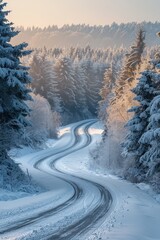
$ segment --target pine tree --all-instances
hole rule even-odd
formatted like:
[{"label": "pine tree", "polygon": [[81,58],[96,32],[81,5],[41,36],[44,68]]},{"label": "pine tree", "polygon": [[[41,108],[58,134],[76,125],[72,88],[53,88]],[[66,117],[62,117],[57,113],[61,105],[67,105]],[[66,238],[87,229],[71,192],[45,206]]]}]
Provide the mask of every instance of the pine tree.
[{"label": "pine tree", "polygon": [[76,63],[75,62],[74,70],[74,74],[76,90],[75,94],[77,105],[77,110],[82,120],[89,117],[89,113],[87,104],[86,95],[86,81],[84,73],[82,68],[80,64]]},{"label": "pine tree", "polygon": [[132,174],[133,174],[137,177],[145,174],[146,170],[144,166],[141,161],[141,157],[144,155],[147,150],[149,146],[150,142],[148,142],[142,141],[142,135],[147,131],[148,123],[149,125],[150,109],[150,104],[154,97],[158,95],[157,86],[157,75],[152,71],[144,71],[139,79],[137,86],[132,90],[135,95],[136,95],[134,99],[138,102],[138,105],[131,108],[131,109],[128,111],[133,113],[133,119],[129,120],[126,126],[129,131],[128,136],[127,134],[126,140],[123,144],[124,149],[123,154],[126,157],[132,158],[134,162],[133,163],[133,170],[131,167]]},{"label": "pine tree", "polygon": [[[148,147],[146,152],[142,155],[140,159],[140,163],[142,164],[142,167],[146,169],[146,177],[154,176],[153,175],[158,172],[160,173],[160,95],[157,95],[152,101],[150,107],[150,114],[149,123],[147,129],[147,130],[142,136],[140,140],[141,145],[142,144],[146,144]],[[160,74],[159,76],[159,81],[160,79]]]},{"label": "pine tree", "polygon": [[99,93],[99,89],[102,88],[99,86],[99,82],[97,80],[97,72],[96,66],[92,61],[88,59],[88,60],[83,61],[81,65],[85,75],[86,81],[85,79],[86,85],[86,97],[88,109],[92,116],[96,116],[97,109],[98,103],[100,99]]},{"label": "pine tree", "polygon": [[65,118],[64,120],[68,120],[67,119],[65,115],[67,114],[74,122],[73,117],[77,110],[77,104],[75,94],[76,90],[75,83],[73,67],[71,60],[67,57],[63,57],[59,59],[58,59],[55,65],[55,70],[57,78],[58,84],[58,88],[61,95],[62,105],[62,111]]},{"label": "pine tree", "polygon": [[31,86],[33,90],[36,94],[39,94],[43,96],[43,90],[44,86],[43,88],[44,83],[43,78],[43,62],[41,56],[37,53],[36,52],[33,56],[32,60],[30,64],[30,74],[33,80],[32,81]]},{"label": "pine tree", "polygon": [[28,74],[28,68],[21,65],[20,58],[27,55],[31,52],[24,49],[28,46],[24,43],[13,47],[11,43],[10,44],[11,39],[18,34],[6,18],[10,11],[5,11],[3,10],[6,5],[7,4],[0,1],[0,158],[2,161],[8,157],[7,153],[10,148],[16,145],[16,141],[15,137],[23,134],[24,128],[29,124],[25,117],[29,114],[29,109],[25,102],[32,99],[29,94],[30,90],[26,86],[32,81]]},{"label": "pine tree", "polygon": [[109,67],[106,70],[104,74],[103,85],[102,89],[100,91],[100,95],[102,99],[99,103],[99,117],[105,124],[107,120],[107,108],[109,104],[110,99],[111,99],[113,88],[115,85],[117,78],[118,73],[117,68],[116,62],[113,61]]},{"label": "pine tree", "polygon": [[119,98],[124,94],[125,90],[125,86],[132,83],[135,80],[137,72],[141,69],[140,68],[142,61],[142,56],[145,46],[144,39],[145,41],[145,34],[143,30],[141,29],[140,28],[137,34],[136,43],[131,47],[131,51],[127,54],[126,55],[126,59],[124,65],[124,67],[122,71],[119,79],[117,88],[115,89],[116,97]]},{"label": "pine tree", "polygon": [[[109,122],[112,128],[111,130],[113,135],[119,135],[120,131],[122,137],[121,141],[123,141],[125,131],[124,126],[124,125],[129,119],[131,114],[127,111],[130,107],[134,105],[133,96],[133,92],[132,94],[131,89],[135,87],[136,83],[136,79],[139,73],[138,69],[140,68],[142,62],[141,61],[142,52],[143,52],[145,44],[144,43],[144,33],[141,29],[138,33],[138,37],[137,38],[136,43],[131,49],[130,53],[127,54],[125,64],[120,74],[120,78],[116,81],[116,84],[113,90],[114,95],[108,108],[109,114]],[[114,126],[113,123],[113,118],[114,120]]]},{"label": "pine tree", "polygon": [[45,92],[46,98],[50,104],[53,112],[54,111],[61,113],[60,112],[62,111],[61,106],[61,102],[60,93],[58,89],[58,83],[54,68],[53,64],[49,59],[45,59],[44,63],[43,68],[44,69],[43,74],[46,84],[44,87],[45,88],[46,86]]},{"label": "pine tree", "polygon": [[32,77],[33,80],[31,86],[33,90],[36,94],[40,94],[42,96],[47,99],[51,106],[52,110],[52,111],[61,112],[61,104],[60,95],[58,91],[58,84],[54,69],[53,63],[47,58],[46,54],[38,55],[39,54],[34,54],[31,64],[30,73]]}]

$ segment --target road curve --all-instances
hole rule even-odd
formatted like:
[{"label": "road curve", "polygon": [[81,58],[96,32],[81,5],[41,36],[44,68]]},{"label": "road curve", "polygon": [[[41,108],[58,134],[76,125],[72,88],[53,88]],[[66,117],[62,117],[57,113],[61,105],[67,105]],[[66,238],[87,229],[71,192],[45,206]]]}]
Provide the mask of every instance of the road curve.
[{"label": "road curve", "polygon": [[[92,136],[90,135],[88,130],[95,122],[95,120],[86,120],[88,121],[83,121],[78,124],[72,129],[74,138],[73,137],[72,142],[61,149],[50,151],[43,157],[39,158],[34,164],[34,168],[42,172],[55,176],[59,179],[70,185],[73,189],[73,193],[69,199],[61,204],[46,211],[38,213],[31,217],[24,218],[16,221],[9,226],[5,226],[0,230],[0,234],[4,235],[10,232],[18,231],[20,229],[25,231],[25,226],[30,226],[34,228],[35,224],[42,222],[47,219],[51,219],[55,220],[59,216],[67,215],[70,210],[74,212],[71,214],[76,214],[76,210],[81,207],[83,212],[84,201],[87,207],[85,207],[84,214],[81,214],[71,222],[65,223],[62,222],[61,226],[58,231],[53,227],[48,231],[42,233],[36,231],[37,239],[48,239],[58,240],[63,239],[67,240],[72,239],[80,239],[82,235],[92,228],[92,227],[100,225],[103,221],[107,213],[111,206],[112,202],[112,197],[110,193],[106,188],[99,184],[83,178],[73,176],[73,175],[65,173],[61,171],[56,168],[56,162],[64,157],[69,156],[73,153],[89,146],[92,140]],[[87,203],[88,196],[92,194],[92,201],[89,199]],[[83,130],[83,134],[78,133],[81,130]],[[28,238],[31,239],[34,234]],[[34,236],[33,239],[36,239]]]},{"label": "road curve", "polygon": [[[103,222],[103,219],[108,211],[111,205],[112,201],[112,197],[109,191],[101,185],[92,181],[78,177],[72,176],[74,184],[76,185],[78,190],[80,190],[81,194],[78,195],[82,197],[83,197],[83,189],[80,188],[77,182],[77,180],[86,182],[87,183],[94,185],[99,191],[101,195],[101,199],[98,204],[94,208],[92,211],[88,212],[87,216],[83,217],[83,218],[57,233],[58,234],[51,234],[51,236],[46,238],[49,240],[54,240],[52,239],[61,240],[67,240],[75,238],[76,239],[86,232],[90,228],[92,228],[95,224],[99,222]],[[78,149],[74,150],[71,150],[70,154],[76,151],[86,147],[89,146],[92,140],[91,136],[88,131],[91,125],[92,127],[93,123],[94,122],[90,122],[84,129],[84,132],[86,136],[86,140],[85,144]],[[62,174],[64,173],[57,169],[56,170],[55,163],[60,159],[56,158],[53,162],[50,163],[51,168],[54,169]],[[76,142],[80,142],[80,136],[78,133],[77,128],[75,131],[75,136]],[[66,180],[67,175],[65,173],[65,177],[64,179]],[[70,176],[71,178],[71,173]]]}]

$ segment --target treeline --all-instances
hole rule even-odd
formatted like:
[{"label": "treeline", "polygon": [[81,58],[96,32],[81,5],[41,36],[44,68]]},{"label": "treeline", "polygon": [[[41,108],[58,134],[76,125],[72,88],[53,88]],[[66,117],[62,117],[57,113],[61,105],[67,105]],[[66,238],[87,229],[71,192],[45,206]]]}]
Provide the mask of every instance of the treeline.
[{"label": "treeline", "polygon": [[126,50],[122,49],[115,50],[109,49],[104,51],[100,50],[93,50],[88,46],[85,48],[71,48],[67,50],[57,49],[59,48],[47,50],[46,48],[42,49],[35,49],[31,57],[27,61],[27,65],[29,62],[30,68],[30,74],[32,78],[31,88],[34,93],[44,97],[49,103],[53,112],[58,114],[60,116],[62,124],[66,124],[80,120],[97,117],[97,111],[98,103],[101,99],[99,92],[103,84],[103,80],[106,70],[110,68],[112,61],[116,66],[118,72],[120,70]]},{"label": "treeline", "polygon": [[114,63],[105,75],[103,88],[102,88],[101,93],[102,99],[99,104],[99,117],[103,121],[105,128],[103,136],[103,140],[98,148],[93,152],[94,158],[93,163],[105,171],[109,169],[134,182],[143,182],[150,183],[156,191],[160,191],[160,152],[159,148],[160,136],[160,68],[160,49],[157,49],[151,53],[149,58],[143,58],[143,54],[145,49],[145,33],[141,28],[138,32],[135,43],[131,46],[130,50],[126,55],[124,63],[119,75],[115,78],[113,74],[117,72]]},{"label": "treeline", "polygon": [[153,22],[143,22],[140,24],[134,23],[118,24],[114,23],[110,25],[100,26],[91,26],[83,24],[81,25],[64,25],[63,27],[59,28],[55,25],[43,28],[34,27],[25,29],[22,27],[17,28],[21,33],[12,40],[13,44],[16,44],[22,42],[27,41],[32,48],[42,48],[45,46],[48,48],[62,47],[67,48],[80,46],[78,47],[84,47],[89,44],[93,48],[100,48],[104,49],[110,47],[114,47],[118,48],[122,46],[128,49],[134,40],[135,35],[140,25],[146,32],[146,42],[148,47],[154,46],[159,44],[159,40],[155,36],[158,31],[159,31],[160,27],[160,22],[151,23]]},{"label": "treeline", "polygon": [[[122,48],[114,49],[109,48],[105,50],[93,49],[89,46],[84,47],[86,48],[72,47],[68,49],[57,48],[53,49],[41,48],[43,49],[34,49],[33,53],[28,58],[24,57],[25,64],[30,66],[30,73],[32,80],[30,87],[33,92],[32,97],[35,100],[33,104],[28,103],[34,111],[31,112],[31,117],[32,127],[27,128],[26,137],[31,140],[30,145],[41,145],[49,137],[56,137],[60,125],[63,125],[77,121],[90,118],[95,118],[99,115],[105,115],[106,111],[106,101],[99,110],[98,104],[103,102],[105,98],[104,94],[117,83],[125,57],[128,51]],[[154,55],[157,48],[147,49],[147,47],[141,56],[143,64],[147,63],[147,59]],[[45,108],[48,109],[46,112]],[[40,117],[45,115],[45,117]]]}]

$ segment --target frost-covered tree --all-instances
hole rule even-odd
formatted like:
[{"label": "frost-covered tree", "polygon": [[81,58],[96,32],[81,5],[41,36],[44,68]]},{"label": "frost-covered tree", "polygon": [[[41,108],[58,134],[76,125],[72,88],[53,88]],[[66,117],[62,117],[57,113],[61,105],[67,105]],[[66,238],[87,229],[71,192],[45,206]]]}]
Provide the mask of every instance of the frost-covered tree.
[{"label": "frost-covered tree", "polygon": [[[154,175],[155,173],[159,173],[160,175],[160,95],[158,95],[152,100],[150,108],[150,114],[149,123],[146,131],[142,136],[140,140],[140,143],[148,146],[146,152],[142,155],[140,159],[140,163],[141,163],[143,168],[146,169],[146,177],[150,177]],[[159,78],[160,80],[160,75]]]},{"label": "frost-covered tree", "polygon": [[81,65],[85,75],[86,81],[85,79],[86,85],[85,84],[86,90],[86,95],[87,105],[90,112],[93,116],[96,116],[97,109],[99,100],[100,100],[99,91],[101,87],[101,85],[99,85],[99,82],[97,78],[97,71],[96,64],[95,64],[90,60],[89,59],[87,60],[82,61],[82,65]]},{"label": "frost-covered tree", "polygon": [[28,126],[25,131],[25,134],[23,138],[24,143],[33,147],[40,147],[45,142],[47,138],[56,138],[57,136],[57,132],[60,125],[60,115],[57,114],[59,113],[53,112],[55,113],[52,112],[51,107],[48,101],[43,97],[39,95],[32,94],[32,99],[34,100],[27,103],[31,110],[31,112],[29,118],[30,123],[31,121],[31,126]]},{"label": "frost-covered tree", "polygon": [[112,95],[113,88],[115,85],[117,78],[118,73],[117,68],[116,62],[114,60],[109,67],[106,70],[104,74],[103,85],[102,89],[100,91],[100,95],[102,99],[99,103],[99,118],[105,123],[107,120],[107,116],[106,118],[107,112],[107,108],[109,104],[110,99]]},{"label": "frost-covered tree", "polygon": [[61,112],[61,105],[60,94],[58,91],[58,86],[57,80],[54,69],[53,64],[53,62],[47,58],[46,54],[34,54],[31,64],[30,73],[32,77],[32,82],[31,86],[33,90],[36,94],[39,94],[48,100],[51,106],[53,111],[60,112]]},{"label": "frost-covered tree", "polygon": [[141,29],[140,29],[137,34],[137,36],[135,44],[132,47],[131,45],[131,50],[130,52],[126,54],[126,59],[119,79],[118,82],[117,88],[115,89],[116,97],[119,98],[124,94],[125,94],[125,86],[132,83],[135,80],[137,72],[139,71],[141,66],[142,60],[142,56],[145,46],[144,39],[145,41],[145,34],[143,30]]},{"label": "frost-covered tree", "polygon": [[[57,78],[58,84],[58,88],[61,95],[62,105],[62,111],[63,115],[69,116],[73,119],[71,120],[74,121],[73,117],[76,112],[77,104],[75,94],[76,90],[75,83],[73,66],[70,58],[66,57],[61,57],[63,58],[58,59],[55,65],[55,70]],[[68,120],[66,118],[66,116],[64,120]]]},{"label": "frost-covered tree", "polygon": [[28,74],[28,68],[21,65],[20,58],[29,54],[30,52],[24,49],[28,46],[25,43],[14,46],[10,43],[11,39],[18,34],[6,18],[9,12],[3,10],[6,5],[7,4],[0,1],[0,160],[2,161],[7,158],[7,153],[10,148],[16,145],[18,140],[18,136],[23,134],[25,127],[29,124],[26,117],[29,113],[29,109],[25,102],[32,99],[29,94],[30,90],[26,86],[30,84],[31,80]]},{"label": "frost-covered tree", "polygon": [[115,63],[114,59],[110,66],[106,69],[105,74],[104,72],[103,86],[100,91],[101,101],[99,101],[99,108],[98,115],[101,121],[103,122],[104,126],[103,136],[102,138],[105,142],[106,135],[107,137],[108,129],[108,108],[110,104],[110,102],[113,97],[113,88],[115,85],[117,78],[118,73],[117,68],[116,61]]},{"label": "frost-covered tree", "polygon": [[129,173],[133,176],[133,175],[138,178],[139,176],[144,174],[146,170],[142,164],[140,159],[144,155],[147,150],[150,143],[148,142],[142,141],[142,135],[146,132],[148,124],[149,124],[150,110],[150,106],[151,102],[155,96],[157,96],[158,92],[157,90],[158,86],[157,79],[158,81],[157,75],[155,72],[151,71],[144,71],[141,76],[138,80],[137,86],[132,90],[135,95],[136,95],[134,99],[138,102],[136,106],[133,107],[128,111],[133,113],[133,117],[127,122],[126,126],[129,132],[123,145],[124,148],[123,155],[131,159],[131,165]]},{"label": "frost-covered tree", "polygon": [[90,116],[87,104],[86,90],[86,86],[85,75],[83,69],[80,64],[76,63],[75,62],[74,70],[74,74],[76,90],[75,94],[77,105],[77,111],[79,115],[80,115],[82,119],[88,118]]},{"label": "frost-covered tree", "polygon": [[133,107],[134,102],[133,98],[133,94],[130,90],[135,87],[136,83],[136,78],[138,74],[138,70],[141,64],[141,58],[144,47],[144,33],[141,29],[138,33],[138,36],[135,44],[131,47],[131,51],[127,54],[125,64],[123,69],[122,67],[122,70],[114,88],[113,89],[113,97],[108,108],[108,122],[110,125],[110,135],[116,139],[117,142],[118,138],[120,142],[124,140],[125,132],[124,125],[129,119],[131,114],[126,110],[130,109],[132,105]]},{"label": "frost-covered tree", "polygon": [[43,69],[44,67],[44,72],[43,72],[45,80],[46,80],[46,98],[50,104],[53,112],[54,111],[55,113],[55,111],[60,113],[62,111],[61,108],[61,100],[60,93],[58,89],[58,84],[57,79],[53,65],[53,64],[49,59],[45,59]]},{"label": "frost-covered tree", "polygon": [[43,74],[42,73],[42,68],[43,66],[41,58],[36,52],[33,56],[33,57],[30,64],[30,75],[31,75],[33,80],[32,81],[31,86],[35,93],[38,94],[42,94],[43,88],[41,84]]}]

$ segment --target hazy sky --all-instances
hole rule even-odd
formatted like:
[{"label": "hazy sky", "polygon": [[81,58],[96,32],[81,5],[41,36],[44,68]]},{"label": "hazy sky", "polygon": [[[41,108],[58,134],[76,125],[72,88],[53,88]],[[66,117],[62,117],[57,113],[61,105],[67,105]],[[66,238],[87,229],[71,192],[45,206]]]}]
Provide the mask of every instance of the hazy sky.
[{"label": "hazy sky", "polygon": [[50,25],[54,25],[62,26],[63,24],[80,23],[84,23],[92,25],[101,25],[110,24],[113,22],[121,23],[122,22],[130,22],[135,21],[140,22],[145,20],[148,21],[160,21],[160,0],[8,0],[8,8],[13,11],[8,18],[18,26],[22,25],[26,27],[35,25],[36,26],[40,26],[42,27]]}]

